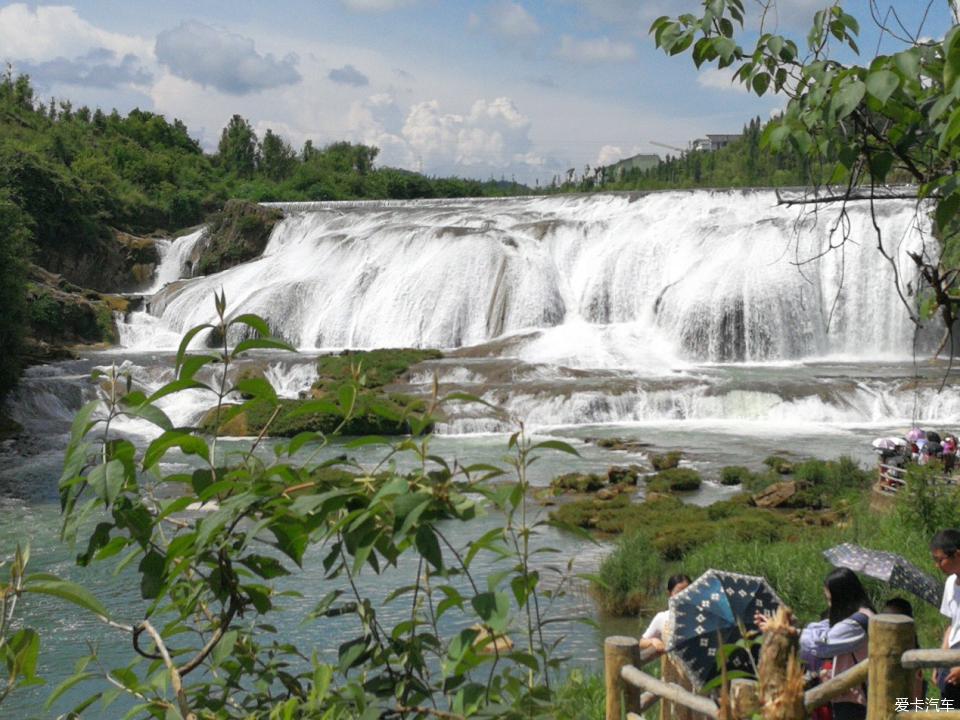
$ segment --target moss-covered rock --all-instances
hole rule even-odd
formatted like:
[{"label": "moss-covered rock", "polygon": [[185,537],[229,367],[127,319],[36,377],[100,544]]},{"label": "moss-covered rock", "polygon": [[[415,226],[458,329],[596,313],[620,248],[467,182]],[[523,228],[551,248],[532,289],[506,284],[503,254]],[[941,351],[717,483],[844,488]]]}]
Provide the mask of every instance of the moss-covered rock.
[{"label": "moss-covered rock", "polygon": [[581,493],[587,493],[599,490],[607,485],[607,477],[592,473],[583,473],[571,472],[556,477],[551,480],[550,485],[555,494],[559,494],[568,492]]},{"label": "moss-covered rock", "polygon": [[703,482],[699,473],[689,468],[671,468],[662,471],[647,480],[647,488],[655,492],[683,492],[697,490]]},{"label": "moss-covered rock", "polygon": [[282,217],[282,212],[272,208],[266,208],[251,202],[239,200],[230,200],[224,206],[223,210],[212,217],[201,239],[194,248],[191,275],[195,276],[212,274],[257,258],[261,255],[266,246],[273,228]]},{"label": "moss-covered rock", "polygon": [[791,474],[793,471],[793,463],[787,458],[777,455],[771,455],[764,459],[763,463],[775,472],[779,474]]},{"label": "moss-covered rock", "polygon": [[723,485],[729,486],[741,484],[749,481],[752,476],[752,472],[747,468],[743,466],[726,466],[721,470],[720,483]]},{"label": "moss-covered rock", "polygon": [[80,343],[111,344],[117,342],[117,333],[114,317],[115,312],[125,312],[129,310],[131,301],[123,296],[104,294],[74,285],[61,276],[53,274],[34,266],[31,270],[27,291],[29,306],[28,320],[32,339],[40,344],[36,347],[50,346],[54,347]]},{"label": "moss-covered rock", "polygon": [[42,245],[35,260],[49,272],[60,275],[72,284],[100,292],[134,292],[149,286],[160,259],[155,239],[136,236],[116,230],[109,230],[82,247],[67,242],[56,245]]},{"label": "moss-covered rock", "polygon": [[677,468],[683,454],[679,451],[671,451],[663,454],[650,454],[650,460],[651,464],[655,470],[660,471]]}]

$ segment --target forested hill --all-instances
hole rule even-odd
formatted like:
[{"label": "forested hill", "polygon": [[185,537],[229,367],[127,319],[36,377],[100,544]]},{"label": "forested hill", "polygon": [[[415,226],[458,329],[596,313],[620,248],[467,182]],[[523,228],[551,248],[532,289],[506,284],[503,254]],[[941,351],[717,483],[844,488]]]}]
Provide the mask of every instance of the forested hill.
[{"label": "forested hill", "polygon": [[[228,199],[271,200],[324,200],[484,196],[529,192],[528,188],[512,183],[429,177],[398,169],[374,167],[378,149],[341,141],[319,149],[308,143],[298,151],[270,130],[259,139],[246,119],[235,115],[223,131],[217,153],[206,154],[182,122],[136,109],[125,115],[72,106],[69,101],[40,102],[27,76],[14,76],[9,71],[0,78],[0,349],[0,400],[19,375],[25,338],[31,340],[30,355],[37,352],[35,343],[110,340],[110,298],[80,291],[84,288],[102,292],[128,289],[116,273],[149,266],[153,244],[135,235],[167,233],[201,223]],[[42,270],[62,274],[61,279]]]}]

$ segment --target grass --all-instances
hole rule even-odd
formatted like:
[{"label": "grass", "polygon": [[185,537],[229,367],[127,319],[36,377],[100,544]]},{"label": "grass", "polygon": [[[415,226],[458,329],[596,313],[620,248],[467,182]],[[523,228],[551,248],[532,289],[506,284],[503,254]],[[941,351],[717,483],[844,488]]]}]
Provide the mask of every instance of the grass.
[{"label": "grass", "polygon": [[566,720],[605,720],[605,686],[602,674],[584,674],[580,669],[572,669],[563,682],[556,690],[554,705],[554,717]]},{"label": "grass", "polygon": [[659,472],[647,481],[647,487],[649,491],[658,492],[682,492],[698,490],[702,483],[702,479],[697,471],[687,468],[678,468],[674,467]]}]

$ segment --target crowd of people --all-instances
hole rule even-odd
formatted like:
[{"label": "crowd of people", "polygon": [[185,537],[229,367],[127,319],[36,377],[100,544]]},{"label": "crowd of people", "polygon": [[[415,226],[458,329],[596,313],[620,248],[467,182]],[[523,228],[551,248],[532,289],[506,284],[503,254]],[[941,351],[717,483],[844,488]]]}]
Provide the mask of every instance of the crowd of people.
[{"label": "crowd of people", "polygon": [[[825,577],[824,586],[827,608],[820,619],[799,629],[800,655],[810,678],[815,682],[836,676],[867,658],[869,621],[876,611],[857,574],[846,568],[836,568]],[[960,530],[949,529],[938,532],[932,539],[930,545],[932,560],[946,577],[940,611],[948,620],[941,646],[945,649],[960,649],[960,590],[957,580],[960,569]],[[866,685],[855,687],[833,700],[822,712],[815,715],[816,720],[863,720],[867,713]],[[669,613],[665,611],[656,615],[640,640],[640,646],[662,653],[669,651]],[[939,691],[941,700],[949,701],[954,709],[960,709],[960,666],[935,670],[932,679]],[[913,616],[912,603],[901,597],[891,597],[880,612]],[[922,671],[917,671],[913,677],[911,702],[928,697],[929,691]],[[681,574],[671,577],[668,583],[668,592],[672,597],[684,589],[692,582],[688,576]],[[753,619],[762,633],[770,621],[767,615],[759,614]]]},{"label": "crowd of people", "polygon": [[941,434],[932,430],[926,431],[919,428],[913,428],[902,437],[893,436],[877,438],[871,443],[879,456],[881,489],[897,492],[904,482],[904,470],[911,463],[922,466],[934,463],[940,463],[945,475],[952,473],[957,466],[958,438],[953,434]]}]

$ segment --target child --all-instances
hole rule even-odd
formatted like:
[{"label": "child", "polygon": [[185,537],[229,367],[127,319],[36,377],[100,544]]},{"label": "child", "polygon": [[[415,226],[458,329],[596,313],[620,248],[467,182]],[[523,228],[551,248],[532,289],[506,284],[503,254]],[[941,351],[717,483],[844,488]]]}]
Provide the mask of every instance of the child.
[{"label": "child", "polygon": [[[883,613],[904,615],[913,619],[913,609],[911,603],[904,598],[894,597],[887,601],[882,610]],[[922,699],[926,697],[927,688],[922,669],[918,669],[915,674],[912,686],[913,699]],[[918,638],[915,633],[913,648],[919,648],[919,643]]]}]

